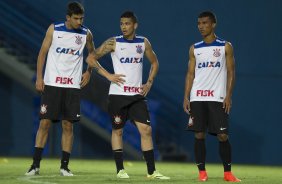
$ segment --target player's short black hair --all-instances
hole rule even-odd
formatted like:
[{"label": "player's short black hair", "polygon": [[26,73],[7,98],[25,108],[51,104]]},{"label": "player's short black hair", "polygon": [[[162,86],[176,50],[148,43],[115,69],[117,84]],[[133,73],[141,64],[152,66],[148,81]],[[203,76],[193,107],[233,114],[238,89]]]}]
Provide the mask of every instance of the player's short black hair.
[{"label": "player's short black hair", "polygon": [[134,23],[137,23],[138,21],[137,16],[133,13],[135,12],[130,11],[126,11],[123,13],[122,14],[120,18],[131,18]]},{"label": "player's short black hair", "polygon": [[67,8],[67,15],[72,16],[73,14],[80,15],[84,14],[84,7],[78,2],[75,1],[73,2],[68,3]]},{"label": "player's short black hair", "polygon": [[210,11],[203,11],[205,12],[201,12],[198,17],[198,18],[209,17],[210,19],[213,23],[217,23],[216,15],[212,12]]}]

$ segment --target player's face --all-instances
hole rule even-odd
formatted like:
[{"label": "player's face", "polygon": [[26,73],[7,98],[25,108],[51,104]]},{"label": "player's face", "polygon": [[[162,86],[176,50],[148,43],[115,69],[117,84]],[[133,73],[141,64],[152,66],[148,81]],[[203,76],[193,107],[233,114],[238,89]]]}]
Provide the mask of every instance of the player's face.
[{"label": "player's face", "polygon": [[214,31],[214,29],[216,24],[212,22],[210,18],[208,17],[201,17],[203,18],[198,18],[198,27],[199,31],[203,37],[205,37],[212,34]]},{"label": "player's face", "polygon": [[132,19],[130,18],[121,18],[120,23],[120,27],[124,37],[128,38],[129,37],[133,37],[135,35],[135,31],[137,28],[137,23],[134,23]]},{"label": "player's face", "polygon": [[70,28],[73,29],[77,29],[81,27],[83,23],[84,15],[82,14],[72,14],[71,16],[67,15],[67,20],[69,23]]}]

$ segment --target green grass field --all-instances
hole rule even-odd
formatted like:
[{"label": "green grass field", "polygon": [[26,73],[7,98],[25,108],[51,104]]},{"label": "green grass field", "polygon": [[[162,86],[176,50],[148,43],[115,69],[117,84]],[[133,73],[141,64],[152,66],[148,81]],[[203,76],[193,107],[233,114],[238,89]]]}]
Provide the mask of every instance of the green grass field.
[{"label": "green grass field", "polygon": [[[201,183],[197,181],[197,170],[195,165],[190,163],[177,163],[157,162],[156,165],[158,170],[165,175],[170,176],[172,180],[150,180],[145,177],[146,173],[145,163],[136,161],[129,162],[125,162],[125,167],[131,179],[116,179],[114,162],[111,160],[96,160],[72,159],[70,163],[70,168],[75,176],[73,177],[63,177],[59,175],[59,169],[60,163],[59,159],[46,159],[42,160],[40,174],[39,176],[27,177],[24,175],[31,163],[31,158],[0,158],[0,184],[25,184],[29,183],[38,184],[57,184],[61,183],[70,184],[96,184],[94,183],[101,184],[105,183],[109,184],[118,183],[163,183],[180,184]],[[233,171],[238,178],[242,179],[241,183],[260,184],[282,184],[282,167],[258,166],[237,165],[233,165]],[[209,180],[205,183],[213,184],[228,183],[223,181],[223,175],[222,166],[219,164],[208,164],[206,166],[209,176]]]}]

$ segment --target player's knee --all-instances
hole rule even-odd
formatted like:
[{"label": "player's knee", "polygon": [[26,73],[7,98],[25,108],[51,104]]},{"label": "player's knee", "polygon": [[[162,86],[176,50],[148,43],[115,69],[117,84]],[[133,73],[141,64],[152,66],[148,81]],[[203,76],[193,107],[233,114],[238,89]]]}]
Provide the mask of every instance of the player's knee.
[{"label": "player's knee", "polygon": [[73,130],[73,124],[71,123],[63,122],[62,125],[63,132],[68,134],[72,134]]},{"label": "player's knee", "polygon": [[217,137],[220,142],[224,142],[228,140],[228,135],[226,134],[218,134]]},{"label": "player's knee", "polygon": [[147,125],[143,125],[145,126],[141,126],[140,130],[140,134],[143,136],[151,136],[152,134],[152,130],[151,126]]},{"label": "player's knee", "polygon": [[123,130],[121,129],[113,129],[112,132],[112,134],[116,135],[114,136],[122,137],[123,133]]},{"label": "player's knee", "polygon": [[46,121],[41,121],[39,127],[39,131],[46,133],[48,132],[50,127],[50,123]]},{"label": "player's knee", "polygon": [[204,132],[196,132],[195,134],[195,138],[198,139],[205,139],[205,135],[206,136]]}]

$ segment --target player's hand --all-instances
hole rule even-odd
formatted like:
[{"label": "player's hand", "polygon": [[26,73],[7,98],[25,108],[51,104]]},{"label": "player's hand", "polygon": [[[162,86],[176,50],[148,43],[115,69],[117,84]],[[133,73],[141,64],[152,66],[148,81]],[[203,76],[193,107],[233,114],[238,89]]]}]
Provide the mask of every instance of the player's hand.
[{"label": "player's hand", "polygon": [[35,86],[37,91],[41,93],[44,92],[44,87],[45,85],[43,79],[37,79],[36,82]]},{"label": "player's hand", "polygon": [[152,82],[147,82],[146,84],[142,85],[141,89],[142,89],[141,95],[145,97],[147,95],[151,88],[152,84]]},{"label": "player's hand", "polygon": [[190,109],[191,111],[190,106],[190,102],[186,97],[183,102],[183,107],[184,111],[188,114],[190,114]]},{"label": "player's hand", "polygon": [[123,75],[124,74],[110,74],[107,78],[108,80],[112,82],[117,84],[118,86],[122,85],[125,81],[126,80],[122,78],[127,76]]},{"label": "player's hand", "polygon": [[230,110],[231,110],[232,102],[231,98],[227,96],[224,100],[223,103],[223,108],[225,109],[225,113],[229,114]]},{"label": "player's hand", "polygon": [[86,72],[82,74],[82,78],[80,84],[80,85],[82,88],[87,85],[90,80],[91,74],[88,70]]}]

